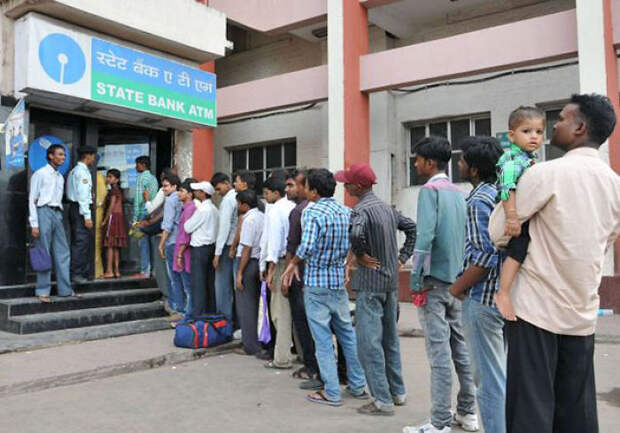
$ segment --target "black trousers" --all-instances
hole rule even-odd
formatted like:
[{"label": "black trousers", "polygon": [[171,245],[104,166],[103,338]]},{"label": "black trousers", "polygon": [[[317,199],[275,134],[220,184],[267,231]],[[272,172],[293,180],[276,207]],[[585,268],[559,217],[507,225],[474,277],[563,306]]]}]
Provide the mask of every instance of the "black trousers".
[{"label": "black trousers", "polygon": [[93,237],[91,231],[84,226],[84,217],[79,212],[79,204],[75,202],[69,202],[69,220],[71,231],[71,274],[72,278],[81,277],[88,279],[91,277],[91,271],[92,253],[94,249],[93,242]]},{"label": "black trousers", "polygon": [[191,257],[191,280],[192,300],[191,317],[197,317],[206,313],[216,313],[215,292],[215,271],[212,264],[215,251],[215,244],[197,247],[190,247]]},{"label": "black trousers", "polygon": [[242,332],[242,340],[243,348],[247,354],[255,354],[261,350],[261,346],[258,340],[257,326],[260,291],[259,266],[258,260],[251,258],[243,272],[243,277],[244,291],[238,289],[234,290],[235,296],[237,316]]},{"label": "black trousers", "polygon": [[571,336],[554,334],[519,319],[515,322],[507,322],[506,331],[508,346],[506,402],[506,419],[507,433],[598,433],[597,409],[593,362],[594,344],[594,335],[584,336]]},{"label": "black trousers", "polygon": [[507,256],[512,258],[522,264],[526,257],[530,241],[529,228],[529,221],[527,221],[522,224],[521,230],[521,234],[517,237],[511,238],[507,246],[506,251]]},{"label": "black trousers", "polygon": [[298,282],[294,282],[291,286],[289,292],[289,300],[293,323],[298,336],[304,362],[304,366],[309,370],[311,374],[318,373],[319,369],[315,355],[315,348],[313,339],[307,321],[303,296],[303,285]]}]

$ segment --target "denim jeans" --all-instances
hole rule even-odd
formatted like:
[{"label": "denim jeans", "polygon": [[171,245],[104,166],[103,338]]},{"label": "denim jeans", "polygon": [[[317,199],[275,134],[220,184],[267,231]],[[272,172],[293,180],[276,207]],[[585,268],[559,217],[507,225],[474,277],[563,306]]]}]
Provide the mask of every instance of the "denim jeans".
[{"label": "denim jeans", "polygon": [[336,358],[332,338],[332,329],[336,336],[338,343],[342,348],[346,359],[348,382],[349,387],[354,394],[361,393],[366,385],[363,371],[358,358],[355,332],[353,328],[349,307],[348,294],[344,288],[336,289],[313,287],[305,287],[304,292],[304,299],[309,326],[315,343],[317,360],[324,385],[324,391],[328,399],[334,401],[341,400]]},{"label": "denim jeans", "polygon": [[474,379],[477,386],[476,395],[485,433],[506,433],[505,416],[506,372],[506,348],[503,329],[504,321],[497,309],[481,304],[477,301],[466,298],[463,302],[463,325],[474,368]]},{"label": "denim jeans", "polygon": [[171,309],[176,312],[185,313],[185,309],[186,303],[184,291],[184,285],[181,272],[177,272],[173,269],[175,258],[174,251],[175,245],[172,243],[165,247],[165,252],[169,282],[169,292],[168,301]]},{"label": "denim jeans", "polygon": [[234,286],[233,273],[233,260],[229,256],[229,252],[230,246],[225,246],[219,259],[219,263],[218,267],[215,271],[215,286],[216,308],[217,312],[225,315],[228,320],[232,321],[233,297],[233,290]]},{"label": "denim jeans", "polygon": [[145,235],[139,240],[140,253],[140,257],[141,263],[140,272],[146,275],[150,275],[151,271],[151,236]]},{"label": "denim jeans", "polygon": [[191,316],[192,302],[191,279],[191,273],[189,273],[184,271],[179,274],[181,274],[181,278],[183,289],[185,301],[185,306],[183,310],[186,316]]},{"label": "denim jeans", "polygon": [[424,332],[426,350],[431,368],[431,422],[435,428],[441,429],[446,426],[450,426],[452,419],[451,409],[452,395],[452,375],[451,360],[454,365],[460,384],[460,390],[457,397],[457,412],[462,415],[475,413],[475,388],[471,363],[468,351],[462,330],[461,317],[461,302],[452,296],[448,290],[450,284],[435,279],[428,278],[437,288],[428,292],[427,302],[419,311],[421,324]]},{"label": "denim jeans", "polygon": [[[70,281],[70,252],[63,224],[63,212],[44,206],[37,209],[40,235],[35,241],[36,246],[43,247],[53,259],[53,268],[56,275],[58,296],[68,296],[73,293]],[[51,291],[51,271],[45,272],[37,272],[35,295],[39,296],[49,296]]]},{"label": "denim jeans", "polygon": [[359,358],[364,369],[370,392],[374,399],[377,408],[388,411],[393,409],[394,405],[392,396],[396,396],[403,400],[406,396],[406,392],[402,376],[400,349],[397,327],[397,307],[398,303],[396,291],[378,293],[362,290],[357,292],[356,301],[356,330]]}]

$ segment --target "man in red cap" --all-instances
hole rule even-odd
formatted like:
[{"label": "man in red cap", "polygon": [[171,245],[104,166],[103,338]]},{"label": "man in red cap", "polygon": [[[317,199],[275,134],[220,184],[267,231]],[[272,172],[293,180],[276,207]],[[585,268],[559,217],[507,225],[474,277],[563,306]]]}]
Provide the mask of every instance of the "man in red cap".
[{"label": "man in red cap", "polygon": [[[371,415],[394,415],[394,405],[404,405],[406,401],[406,390],[403,382],[397,326],[398,290],[398,276],[399,266],[405,263],[413,253],[416,236],[416,223],[376,197],[371,188],[376,182],[376,176],[369,164],[357,163],[346,170],[336,173],[335,178],[344,184],[348,193],[359,199],[352,211],[350,233],[351,248],[347,270],[347,281],[357,263],[358,269],[353,273],[352,288],[356,293],[356,330],[359,358],[364,370],[369,389],[374,401],[357,409],[359,413]],[[397,230],[404,232],[406,239],[399,253],[396,234]]]}]

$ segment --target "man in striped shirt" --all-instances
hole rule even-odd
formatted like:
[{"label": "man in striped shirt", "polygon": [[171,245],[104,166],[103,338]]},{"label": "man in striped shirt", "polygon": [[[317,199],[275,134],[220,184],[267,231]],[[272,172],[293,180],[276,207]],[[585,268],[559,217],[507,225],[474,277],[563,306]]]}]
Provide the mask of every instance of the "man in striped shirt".
[{"label": "man in striped shirt", "polygon": [[498,141],[491,137],[468,137],[460,143],[465,152],[458,163],[462,177],[470,182],[475,187],[467,199],[467,218],[463,272],[450,288],[451,295],[463,300],[462,319],[465,335],[474,369],[474,378],[477,386],[476,395],[485,432],[494,433],[505,433],[506,355],[504,341],[504,322],[494,302],[494,296],[498,289],[503,256],[491,241],[488,229],[490,215],[495,207],[498,190],[496,184],[496,164],[503,152]]},{"label": "man in striped shirt", "polygon": [[[359,358],[364,369],[370,392],[375,401],[358,408],[359,413],[371,415],[394,415],[394,405],[404,405],[406,401],[406,392],[402,376],[400,350],[397,327],[398,291],[398,270],[413,254],[416,236],[416,225],[414,221],[402,215],[389,205],[378,199],[372,191],[372,185],[376,183],[376,175],[369,165],[363,163],[354,164],[347,170],[336,173],[335,179],[343,184],[350,195],[359,199],[351,215],[350,237],[351,247],[350,261],[347,274],[353,269],[351,263],[357,262],[358,268],[353,274],[352,287],[356,294],[356,330]],[[398,230],[403,231],[406,237],[404,245],[399,252],[396,235]]]},{"label": "man in striped shirt", "polygon": [[289,287],[294,276],[299,277],[298,264],[305,260],[304,285],[304,300],[308,322],[315,343],[317,359],[325,390],[315,392],[307,397],[311,402],[341,407],[342,401],[332,338],[332,328],[336,336],[339,344],[342,348],[346,359],[348,378],[347,392],[355,398],[365,399],[369,397],[365,389],[366,382],[357,355],[356,339],[349,309],[349,300],[345,285],[345,262],[350,245],[349,236],[350,210],[336,201],[333,197],[336,185],[333,174],[326,169],[314,169],[309,172],[306,183],[306,197],[315,204],[306,208],[302,217],[302,234],[301,243],[294,258],[290,261],[282,275],[282,283]]}]

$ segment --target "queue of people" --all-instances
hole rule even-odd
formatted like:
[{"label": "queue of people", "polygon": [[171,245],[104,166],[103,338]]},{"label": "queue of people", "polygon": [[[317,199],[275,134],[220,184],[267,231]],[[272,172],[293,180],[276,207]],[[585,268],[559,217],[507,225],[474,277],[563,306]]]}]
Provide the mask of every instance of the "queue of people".
[{"label": "queue of people", "polygon": [[[614,129],[617,120],[609,100],[601,95],[573,95],[555,123],[552,143],[568,153],[555,161],[534,164],[534,152],[543,144],[545,117],[536,107],[518,107],[509,118],[511,147],[503,150],[495,137],[468,137],[459,144],[463,151],[458,167],[462,177],[474,187],[468,195],[445,174],[452,155],[451,144],[446,138],[429,136],[416,144],[416,173],[428,179],[419,192],[416,223],[373,194],[376,176],[369,164],[359,163],[334,174],[324,168],[274,171],[263,185],[264,204],[255,191],[256,177],[251,172],[215,173],[209,182],[189,178],[182,182],[173,170],[163,171],[160,190],[147,156],[136,159],[138,175],[132,225],[142,232],[140,277],[150,276],[152,259],[150,236],[159,236],[158,253],[168,266],[168,307],[177,320],[192,320],[206,313],[222,313],[241,330],[241,347],[235,352],[263,360],[265,368],[290,370],[297,356],[303,364],[292,373],[312,403],[341,407],[343,391],[354,399],[370,400],[357,409],[360,414],[388,417],[407,402],[397,329],[399,271],[411,260],[410,286],[414,305],[418,306],[430,369],[431,412],[429,422],[403,428],[403,433],[449,433],[453,424],[467,431],[480,430],[476,402],[485,433],[598,432],[593,364],[594,335],[604,252],[620,235],[620,179],[598,156],[597,150]],[[72,246],[70,257],[62,222],[63,177],[56,170],[64,161],[63,146],[49,146],[48,165],[33,174],[30,197],[30,223],[37,242],[53,255],[59,296],[73,296],[69,275],[77,282],[83,276],[84,232],[92,227],[89,165],[94,162],[94,149],[81,149],[80,162],[68,177],[67,196],[71,202]],[[104,221],[108,276],[118,276],[118,249],[126,246],[118,171],[109,170],[105,181],[110,185]],[[260,341],[257,330],[261,285],[267,286],[272,341]],[[37,277],[37,295],[42,302],[50,302],[50,274],[41,272]],[[338,181],[357,202],[351,210],[333,198]],[[452,366],[460,381],[455,407],[453,411]],[[355,326],[350,312],[348,285],[355,293]],[[219,210],[211,199],[220,196]],[[399,249],[398,231],[405,237]],[[338,365],[345,365],[344,379]]]}]

